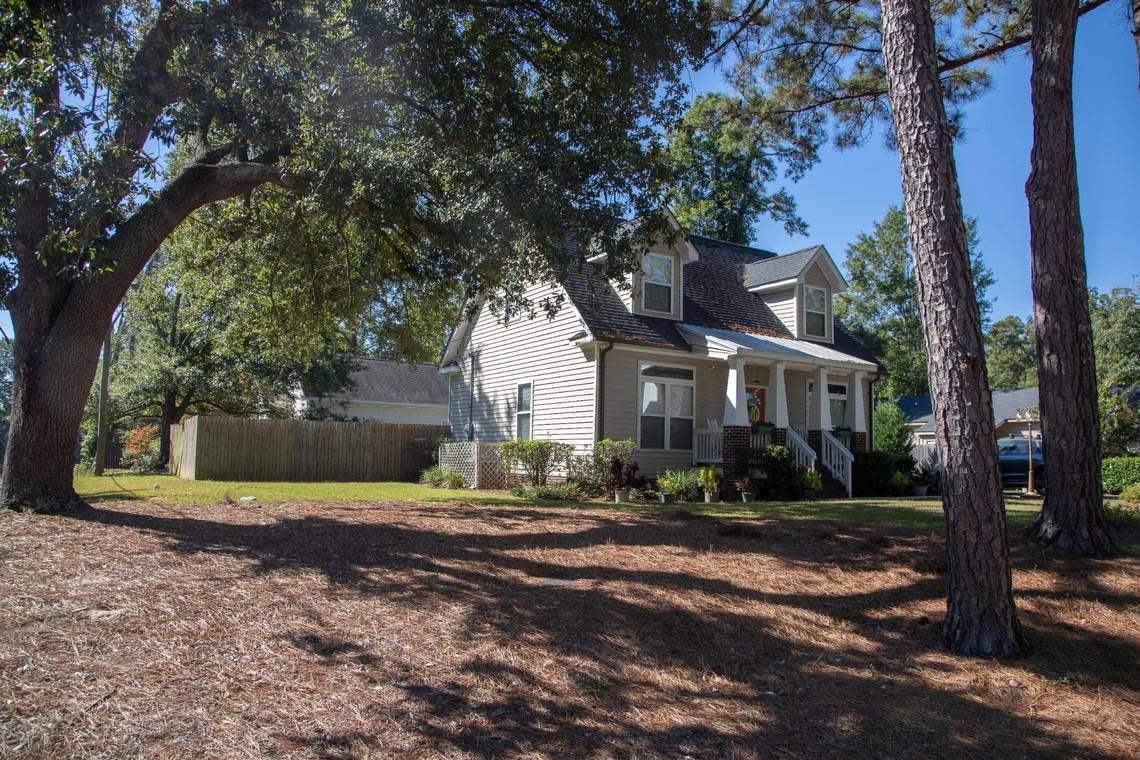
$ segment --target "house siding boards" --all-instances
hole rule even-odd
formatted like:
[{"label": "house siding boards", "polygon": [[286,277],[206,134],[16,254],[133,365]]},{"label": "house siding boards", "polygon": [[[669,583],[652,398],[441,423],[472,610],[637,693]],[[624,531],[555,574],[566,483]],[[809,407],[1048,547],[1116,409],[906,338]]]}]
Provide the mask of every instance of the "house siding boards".
[{"label": "house siding boards", "polygon": [[365,401],[354,401],[335,405],[332,410],[344,415],[348,420],[379,421],[394,423],[434,425],[447,424],[449,417],[447,405],[410,405],[394,403],[372,403]]},{"label": "house siding boards", "polygon": [[792,335],[797,334],[796,315],[797,300],[795,287],[785,290],[763,295],[762,299],[771,310]]},{"label": "house siding boards", "polygon": [[[571,304],[565,300],[553,320],[540,313],[531,318],[521,316],[504,325],[484,306],[477,317],[468,343],[458,362],[460,373],[451,377],[450,422],[454,437],[465,440],[469,411],[476,441],[501,442],[514,438],[517,385],[533,381],[532,438],[553,438],[584,448],[592,444],[594,432],[594,351],[575,346],[569,339],[582,330],[581,320]],[[553,294],[549,285],[540,285],[528,289],[525,294],[533,303]],[[470,356],[474,352],[476,380],[472,389]]]},{"label": "house siding boards", "polygon": [[[605,370],[605,402],[603,438],[638,440],[638,424],[639,362],[653,362],[694,368],[695,387],[694,400],[694,429],[706,427],[709,420],[722,421],[728,369],[726,364],[693,358],[679,352],[675,355],[671,352],[649,353],[625,350],[616,347],[606,355]],[[652,478],[667,469],[692,468],[693,455],[691,450],[662,450],[638,449],[636,456],[640,475]]]}]

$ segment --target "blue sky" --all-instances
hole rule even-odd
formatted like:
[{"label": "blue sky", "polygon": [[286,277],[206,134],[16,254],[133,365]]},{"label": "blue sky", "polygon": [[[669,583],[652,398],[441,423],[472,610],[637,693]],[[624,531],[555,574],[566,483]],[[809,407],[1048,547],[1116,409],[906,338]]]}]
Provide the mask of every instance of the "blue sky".
[{"label": "blue sky", "polygon": [[[1103,290],[1133,284],[1140,272],[1137,220],[1140,215],[1140,93],[1137,88],[1137,60],[1121,4],[1112,2],[1082,17],[1078,31],[1074,87],[1078,169],[1090,285]],[[992,68],[993,86],[984,96],[967,107],[965,139],[955,147],[965,212],[978,219],[982,253],[997,278],[990,294],[995,300],[994,319],[1013,313],[1025,317],[1031,313],[1028,216],[1023,186],[1028,174],[1032,133],[1029,94],[1030,63],[1025,52],[1016,52]],[[811,225],[807,237],[789,238],[778,224],[764,221],[757,226],[754,244],[777,251],[799,248],[808,243],[823,243],[841,264],[848,244],[861,232],[869,231],[890,205],[902,203],[897,158],[876,136],[861,148],[843,151],[824,149],[820,163],[800,182],[790,187],[798,202],[800,215]],[[695,92],[724,89],[717,72],[703,70],[692,77]],[[9,314],[0,310],[0,328],[11,335]]]},{"label": "blue sky", "polygon": [[[1140,92],[1137,87],[1136,51],[1120,3],[1110,3],[1086,15],[1079,23],[1074,75],[1074,103],[1079,184],[1090,286],[1102,289],[1131,285],[1140,272],[1140,247],[1137,220],[1140,215]],[[989,293],[995,300],[994,319],[1013,313],[1027,318],[1031,312],[1028,213],[1024,185],[1029,169],[1032,129],[1029,85],[1030,63],[1026,52],[1016,52],[992,67],[993,85],[986,94],[966,107],[965,137],[955,149],[965,213],[978,219],[981,251],[997,280]],[[792,250],[808,243],[823,243],[840,264],[849,243],[902,198],[897,159],[878,135],[857,150],[823,150],[820,163],[801,181],[789,187],[810,230],[806,236],[790,238],[778,224],[763,220],[757,226],[753,244],[776,251]],[[695,91],[725,89],[716,72],[700,71],[692,79]]]}]

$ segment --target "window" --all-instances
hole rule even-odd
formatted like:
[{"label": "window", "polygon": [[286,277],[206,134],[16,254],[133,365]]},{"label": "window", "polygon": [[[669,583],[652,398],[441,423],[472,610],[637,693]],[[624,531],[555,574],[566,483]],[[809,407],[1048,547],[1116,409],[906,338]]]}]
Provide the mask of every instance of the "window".
[{"label": "window", "polygon": [[836,384],[828,383],[831,419],[832,425],[836,427],[845,425],[847,406],[847,384]]},{"label": "window", "polygon": [[651,364],[643,364],[640,369],[639,390],[639,447],[645,449],[692,450],[694,415],[694,371],[690,368]]},{"label": "window", "polygon": [[516,402],[516,439],[521,440],[531,439],[532,424],[533,384],[529,382],[517,385]]},{"label": "window", "polygon": [[643,292],[643,309],[668,313],[672,311],[673,271],[673,259],[670,257],[652,254],[648,254],[644,257]]},{"label": "window", "polygon": [[805,286],[805,334],[814,337],[827,337],[827,314],[828,298],[826,289],[810,286]]}]

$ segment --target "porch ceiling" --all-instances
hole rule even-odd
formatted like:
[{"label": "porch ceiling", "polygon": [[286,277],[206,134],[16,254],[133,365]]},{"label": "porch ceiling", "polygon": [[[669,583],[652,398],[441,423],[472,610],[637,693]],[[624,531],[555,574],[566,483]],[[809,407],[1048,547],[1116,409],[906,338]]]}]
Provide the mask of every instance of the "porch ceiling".
[{"label": "porch ceiling", "polygon": [[865,372],[875,374],[878,368],[875,364],[824,345],[807,341],[684,324],[679,324],[678,328],[694,347],[694,351],[704,347],[710,357],[726,359],[733,356],[752,357],[791,364],[801,364],[817,367],[821,366]]}]

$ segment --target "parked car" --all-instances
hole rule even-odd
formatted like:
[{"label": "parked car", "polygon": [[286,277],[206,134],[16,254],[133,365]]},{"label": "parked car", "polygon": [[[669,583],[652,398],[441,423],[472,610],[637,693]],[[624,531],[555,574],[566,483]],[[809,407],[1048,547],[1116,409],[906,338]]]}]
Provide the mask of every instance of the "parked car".
[{"label": "parked car", "polygon": [[[998,441],[998,455],[1002,484],[1006,488],[1024,488],[1028,486],[1029,459],[1029,440],[1025,437],[1012,436]],[[1035,490],[1043,491],[1045,484],[1044,464],[1040,438],[1034,438],[1032,455]]]}]

